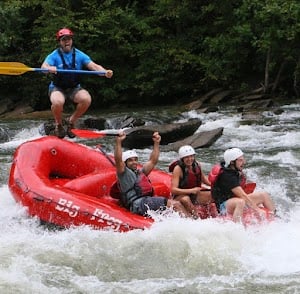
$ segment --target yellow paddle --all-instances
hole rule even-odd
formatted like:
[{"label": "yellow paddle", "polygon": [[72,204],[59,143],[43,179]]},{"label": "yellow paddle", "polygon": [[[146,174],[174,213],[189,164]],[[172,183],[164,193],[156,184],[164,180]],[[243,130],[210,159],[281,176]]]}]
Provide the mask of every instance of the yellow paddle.
[{"label": "yellow paddle", "polygon": [[[0,74],[5,75],[21,75],[27,72],[33,71],[38,72],[43,72],[45,73],[49,71],[47,69],[37,68],[31,68],[22,63],[18,62],[0,62]],[[104,71],[96,71],[67,69],[57,69],[57,72],[62,73],[69,73],[82,74],[103,75],[103,76],[107,73]]]}]

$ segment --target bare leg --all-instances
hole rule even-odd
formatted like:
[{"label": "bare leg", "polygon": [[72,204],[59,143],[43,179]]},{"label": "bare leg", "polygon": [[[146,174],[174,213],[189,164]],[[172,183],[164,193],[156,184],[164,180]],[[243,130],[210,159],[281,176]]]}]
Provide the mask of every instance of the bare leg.
[{"label": "bare leg", "polygon": [[248,195],[256,205],[262,204],[264,207],[268,209],[272,212],[276,211],[275,210],[275,207],[272,201],[270,196],[267,192],[261,191],[257,192],[255,192]]},{"label": "bare leg", "polygon": [[231,214],[233,217],[233,221],[236,222],[241,222],[243,213],[243,210],[245,206],[245,201],[242,199],[237,197],[233,197],[226,201],[226,207],[227,213]]},{"label": "bare leg", "polygon": [[197,211],[190,198],[190,196],[186,195],[180,195],[176,197],[175,200],[180,202],[187,212],[189,217],[198,217]]},{"label": "bare leg", "polygon": [[167,207],[173,207],[175,211],[179,213],[181,216],[190,217],[190,215],[183,205],[178,201],[170,199],[168,199],[167,203]]},{"label": "bare leg", "polygon": [[62,114],[65,101],[65,98],[62,92],[58,91],[53,91],[50,96],[51,108],[51,110],[55,120],[55,122],[58,126],[59,123],[61,126],[62,122]]},{"label": "bare leg", "polygon": [[91,97],[89,93],[89,92],[84,89],[82,89],[76,93],[73,101],[77,104],[76,107],[75,111],[71,116],[69,120],[70,123],[73,124],[86,112],[89,107],[91,103]]}]

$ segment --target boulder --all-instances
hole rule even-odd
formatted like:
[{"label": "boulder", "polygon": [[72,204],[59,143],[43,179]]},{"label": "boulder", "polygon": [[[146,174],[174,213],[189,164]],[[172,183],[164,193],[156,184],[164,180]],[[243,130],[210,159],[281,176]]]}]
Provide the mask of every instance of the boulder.
[{"label": "boulder", "polygon": [[223,127],[212,130],[200,132],[192,135],[181,140],[169,144],[165,146],[162,146],[161,150],[164,151],[178,151],[179,148],[184,145],[190,145],[195,149],[200,148],[207,147],[213,144],[223,133]]},{"label": "boulder", "polygon": [[102,130],[106,128],[106,119],[102,118],[88,118],[84,120],[84,126],[88,128]]},{"label": "boulder", "polygon": [[145,121],[131,117],[132,116],[127,116],[122,117],[112,118],[108,122],[106,118],[97,117],[95,118],[91,117],[84,120],[84,127],[89,128],[100,130],[113,128],[111,129],[121,129],[129,127],[133,127],[145,125]]},{"label": "boulder", "polygon": [[142,148],[153,145],[152,135],[154,131],[159,131],[161,138],[161,145],[165,145],[185,138],[195,133],[196,130],[198,129],[202,122],[198,119],[192,119],[188,121],[183,123],[175,123],[160,125],[153,125],[138,127],[133,128],[126,131],[127,135],[126,138],[123,142],[123,146],[128,149],[135,148]]}]

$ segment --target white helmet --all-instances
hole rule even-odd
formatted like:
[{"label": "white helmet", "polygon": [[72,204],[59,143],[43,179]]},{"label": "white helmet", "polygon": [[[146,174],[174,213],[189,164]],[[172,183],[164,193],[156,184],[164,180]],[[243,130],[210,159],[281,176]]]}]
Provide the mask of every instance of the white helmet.
[{"label": "white helmet", "polygon": [[184,157],[192,155],[195,155],[195,151],[193,147],[189,145],[185,145],[185,146],[180,147],[178,152],[180,160],[181,159]]},{"label": "white helmet", "polygon": [[231,149],[227,149],[224,153],[225,167],[228,167],[230,165],[231,161],[233,161],[242,156],[243,156],[243,153],[241,149],[237,148],[229,148]]},{"label": "white helmet", "polygon": [[138,157],[137,153],[133,150],[129,150],[122,153],[122,161],[126,162],[127,160],[127,159],[135,157]]}]

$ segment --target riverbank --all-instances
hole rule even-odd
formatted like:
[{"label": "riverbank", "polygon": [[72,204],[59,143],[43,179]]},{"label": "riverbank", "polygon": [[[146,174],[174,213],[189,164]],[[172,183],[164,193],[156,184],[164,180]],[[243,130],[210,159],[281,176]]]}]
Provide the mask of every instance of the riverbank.
[{"label": "riverbank", "polygon": [[[219,89],[215,89],[205,94],[183,102],[163,106],[164,108],[177,109],[182,112],[185,111],[194,110],[205,113],[214,112],[223,107],[234,106],[238,112],[255,112],[268,111],[272,110],[276,112],[276,108],[286,104],[298,103],[300,99],[267,95],[254,91],[241,94],[237,94],[233,91]],[[23,102],[21,103],[17,103],[8,107],[3,106],[0,109],[0,119],[10,120],[19,119],[52,119],[53,117],[50,109],[48,110],[37,111],[29,105]],[[92,113],[116,113],[120,112],[125,113],[130,113],[141,110],[141,111],[145,110],[144,107],[138,107],[134,108],[127,106],[111,105],[110,107],[103,109],[95,109],[92,105],[86,114],[94,115]],[[72,108],[68,103],[65,110],[65,113],[72,113]],[[159,107],[154,105],[146,107],[150,110]]]}]

